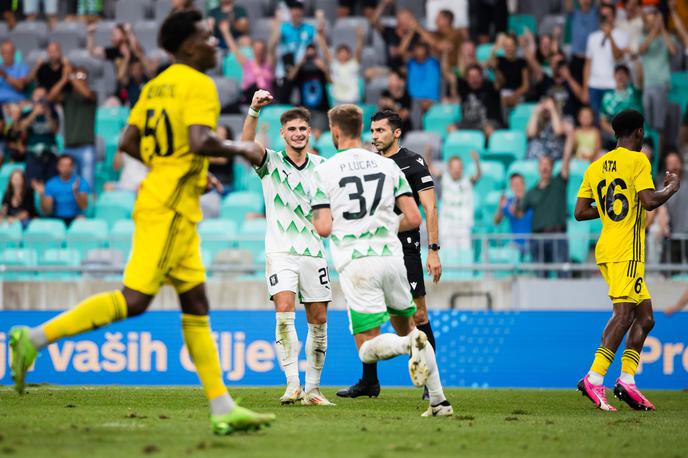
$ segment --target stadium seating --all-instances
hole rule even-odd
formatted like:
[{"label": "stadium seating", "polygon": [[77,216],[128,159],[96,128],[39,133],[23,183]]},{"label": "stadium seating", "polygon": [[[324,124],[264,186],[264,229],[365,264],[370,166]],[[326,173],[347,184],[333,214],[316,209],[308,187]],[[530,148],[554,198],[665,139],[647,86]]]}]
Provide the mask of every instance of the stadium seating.
[{"label": "stadium seating", "polygon": [[81,219],[73,222],[67,232],[66,239],[66,244],[67,248],[74,250],[84,259],[88,252],[93,249],[103,248],[107,242],[108,236],[108,225],[106,221],[95,219]]},{"label": "stadium seating", "polygon": [[56,219],[44,218],[42,219],[36,219],[32,220],[23,235],[23,244],[24,248],[31,249],[40,253],[52,248],[62,248],[66,234],[66,227],[63,221]]},{"label": "stadium seating", "polygon": [[[81,264],[81,255],[78,250],[70,249],[48,249],[39,258],[39,263],[43,266],[79,267]],[[77,278],[79,277],[80,273],[76,271],[71,272],[49,271],[41,272],[39,276],[41,280],[67,280]]]},{"label": "stadium seating", "polygon": [[497,130],[490,135],[488,149],[483,156],[486,159],[498,160],[503,163],[505,167],[509,166],[513,160],[520,160],[525,158],[527,147],[527,140],[525,132],[517,130]]},{"label": "stadium seating", "polygon": [[226,220],[233,221],[237,226],[241,225],[246,218],[246,215],[250,213],[261,213],[263,210],[263,196],[259,193],[248,191],[241,191],[228,194],[223,200],[220,212],[221,218]]},{"label": "stadium seating", "polygon": [[589,239],[591,232],[591,221],[577,221],[574,219],[569,219],[567,226],[567,232],[569,247],[569,256],[571,261],[581,263],[586,262],[589,254],[590,243]]},{"label": "stadium seating", "polygon": [[95,208],[95,217],[106,221],[108,225],[113,225],[116,221],[131,217],[134,204],[135,196],[133,192],[123,191],[109,191],[101,194],[96,203]]},{"label": "stadium seating", "polygon": [[275,139],[279,137],[281,128],[280,117],[286,111],[293,107],[289,105],[269,105],[261,110],[261,113],[258,124],[258,132],[262,132],[265,124],[267,129],[266,133],[267,137],[270,142],[267,146],[271,146]]},{"label": "stadium seating", "polygon": [[21,244],[22,238],[22,227],[20,221],[16,221],[11,224],[6,222],[0,223],[0,250],[12,248],[19,248]]},{"label": "stadium seating", "polygon": [[537,21],[535,17],[530,15],[510,15],[508,19],[508,29],[512,32],[519,36],[523,35],[523,34],[527,28],[532,34],[536,34],[538,30],[537,27]]},{"label": "stadium seating", "polygon": [[510,129],[516,131],[521,131],[525,132],[528,122],[535,108],[536,104],[523,103],[516,106],[513,110],[510,115],[509,122]]},{"label": "stadium seating", "polygon": [[425,132],[433,132],[438,134],[443,138],[445,138],[447,134],[447,127],[452,124],[457,123],[460,119],[460,110],[458,104],[435,104],[425,114],[423,118],[423,124]]},{"label": "stadium seating", "polygon": [[332,140],[331,132],[327,131],[327,132],[322,133],[316,144],[316,148],[318,149],[320,155],[326,158],[331,158],[336,154],[337,150]]},{"label": "stadium seating", "polygon": [[128,257],[132,244],[132,238],[134,231],[134,222],[130,219],[123,219],[115,222],[111,229],[109,237],[109,245],[111,249],[119,251],[124,258]]},{"label": "stadium seating", "polygon": [[[25,267],[37,265],[37,255],[35,250],[31,249],[25,249],[11,248],[0,251],[0,265],[4,265],[9,267],[18,266],[25,266]],[[35,272],[15,272],[1,272],[0,277],[4,280],[26,280],[35,278]]]},{"label": "stadium seating", "polygon": [[[504,189],[505,181],[505,169],[503,164],[497,161],[482,160],[480,164],[481,176],[480,180],[475,184],[474,189],[476,195],[485,196],[492,191],[500,191]],[[472,161],[466,164],[466,174],[472,177],[475,173],[475,165]]]},{"label": "stadium seating", "polygon": [[482,131],[476,130],[459,130],[449,133],[442,148],[442,159],[446,161],[452,157],[456,156],[462,159],[465,165],[472,161],[470,153],[474,151],[480,155],[485,147],[485,137]]},{"label": "stadium seating", "polygon": [[225,249],[232,248],[233,241],[236,239],[238,224],[232,220],[218,219],[214,220],[210,219],[201,222],[198,227],[199,234],[201,238],[201,244],[202,250],[206,251],[212,256]]},{"label": "stadium seating", "polygon": [[261,219],[246,220],[241,227],[237,240],[240,247],[249,251],[253,254],[254,258],[257,258],[264,250],[264,239],[267,225],[266,220],[261,218]]},{"label": "stadium seating", "polygon": [[539,180],[538,165],[536,160],[519,160],[521,161],[516,161],[511,164],[507,172],[507,177],[511,177],[512,174],[519,173],[524,177],[526,189],[529,189],[537,184]]},{"label": "stadium seating", "polygon": [[442,136],[436,132],[428,132],[417,130],[407,132],[401,142],[403,146],[413,151],[422,156],[425,156],[425,149],[429,146],[433,158],[439,159],[442,145]]}]

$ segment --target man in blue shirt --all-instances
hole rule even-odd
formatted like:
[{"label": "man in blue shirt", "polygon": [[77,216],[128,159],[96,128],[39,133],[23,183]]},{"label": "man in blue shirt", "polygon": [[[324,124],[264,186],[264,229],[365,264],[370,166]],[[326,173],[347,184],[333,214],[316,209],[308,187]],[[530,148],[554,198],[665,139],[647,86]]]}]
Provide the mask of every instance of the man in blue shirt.
[{"label": "man in blue shirt", "polygon": [[304,4],[298,0],[289,0],[288,3],[291,20],[282,22],[280,26],[274,28],[270,43],[270,49],[276,49],[277,56],[275,72],[278,87],[276,93],[277,100],[288,104],[292,88],[287,78],[290,68],[303,59],[307,46],[314,42],[316,31],[315,26],[303,22],[304,14]]},{"label": "man in blue shirt", "polygon": [[27,77],[29,73],[29,69],[26,64],[19,62],[15,62],[15,47],[10,40],[5,40],[0,47],[0,54],[4,63],[0,67],[0,104],[19,102],[26,98],[23,92],[27,83]]},{"label": "man in blue shirt", "polygon": [[427,44],[420,42],[413,47],[413,56],[408,62],[408,91],[411,97],[420,101],[423,112],[427,111],[432,104],[440,100],[441,74],[440,63],[436,58],[429,56],[429,49]]},{"label": "man in blue shirt", "polygon": [[[510,177],[510,187],[513,195],[510,197],[502,196],[494,218],[495,225],[499,225],[505,216],[509,222],[510,232],[513,234],[530,234],[532,229],[532,219],[533,213],[532,209],[528,209],[519,216],[518,210],[520,203],[525,198],[525,184],[524,177],[518,173],[513,173]],[[514,238],[513,242],[522,254],[528,253],[527,239]]]},{"label": "man in blue shirt", "polygon": [[75,162],[73,157],[68,155],[60,155],[57,163],[58,175],[52,178],[45,184],[38,182],[33,183],[35,191],[39,194],[41,210],[46,216],[63,220],[68,227],[76,218],[83,217],[83,211],[88,207],[88,194],[90,190],[88,183],[74,172],[75,168]]},{"label": "man in blue shirt", "polygon": [[579,7],[574,9],[572,0],[567,0],[567,5],[570,12],[569,17],[569,24],[571,32],[571,61],[570,66],[572,74],[577,81],[582,82],[583,72],[583,68],[585,63],[587,42],[590,34],[598,30],[600,26],[597,7],[593,5],[593,0],[578,0]]}]

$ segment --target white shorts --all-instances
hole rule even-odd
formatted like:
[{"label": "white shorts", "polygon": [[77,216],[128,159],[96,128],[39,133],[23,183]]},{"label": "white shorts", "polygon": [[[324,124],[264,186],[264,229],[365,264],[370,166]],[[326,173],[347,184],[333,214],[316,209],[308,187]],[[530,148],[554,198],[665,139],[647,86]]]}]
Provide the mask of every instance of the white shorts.
[{"label": "white shorts", "polygon": [[377,327],[385,323],[391,314],[399,316],[412,317],[416,310],[411,294],[403,258],[394,256],[371,256],[360,258],[350,261],[340,273],[340,284],[346,300],[350,322],[350,330],[354,335]]},{"label": "white shorts", "polygon": [[299,302],[303,303],[324,302],[331,302],[332,295],[326,258],[292,255],[284,253],[266,254],[266,279],[269,294],[271,298],[279,292],[290,291],[297,294]]}]

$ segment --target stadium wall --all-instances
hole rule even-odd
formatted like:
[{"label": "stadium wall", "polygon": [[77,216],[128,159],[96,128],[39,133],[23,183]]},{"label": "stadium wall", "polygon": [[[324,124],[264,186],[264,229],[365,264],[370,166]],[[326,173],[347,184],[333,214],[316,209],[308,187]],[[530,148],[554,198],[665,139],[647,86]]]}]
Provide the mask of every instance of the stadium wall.
[{"label": "stadium wall", "polygon": [[[480,387],[572,388],[588,368],[609,313],[588,311],[568,312],[520,311],[478,312],[455,310],[441,310],[430,313],[438,344],[438,361],[445,386]],[[179,312],[155,311],[142,316],[51,345],[40,357],[27,377],[28,382],[75,385],[195,385],[197,378],[182,341]],[[225,379],[229,385],[253,386],[282,385],[284,380],[279,368],[274,345],[274,317],[271,311],[225,311],[214,311],[211,316]],[[688,387],[688,312],[669,318],[657,313],[657,324],[647,341],[641,356],[642,362],[638,379],[644,388],[682,389]],[[348,327],[346,312],[340,310],[329,312],[329,346],[322,382],[329,386],[346,386],[360,374],[360,365]],[[0,384],[10,384],[7,326],[17,323],[35,325],[55,315],[49,311],[0,311]],[[379,372],[383,386],[410,386],[406,359],[397,358],[382,363]],[[297,328],[303,342],[306,334],[305,315],[299,311],[297,318]],[[609,371],[609,379],[615,378],[621,368],[618,356]],[[306,369],[303,349],[300,354],[300,369]]]}]

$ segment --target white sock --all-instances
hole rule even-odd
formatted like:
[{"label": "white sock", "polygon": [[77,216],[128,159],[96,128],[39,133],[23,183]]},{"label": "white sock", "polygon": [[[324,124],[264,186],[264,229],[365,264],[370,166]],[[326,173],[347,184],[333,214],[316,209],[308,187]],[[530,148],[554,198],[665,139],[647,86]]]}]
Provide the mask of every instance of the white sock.
[{"label": "white sock", "polygon": [[409,354],[409,336],[399,336],[395,334],[385,333],[363,343],[359,350],[359,356],[362,362],[367,363],[373,363],[382,360],[386,360],[402,354]]},{"label": "white sock", "polygon": [[228,393],[227,393],[213,399],[209,401],[210,405],[211,415],[224,415],[232,411],[236,407],[236,403]]},{"label": "white sock", "polygon": [[627,384],[635,384],[634,376],[628,373],[622,371],[619,378],[621,381]]},{"label": "white sock", "polygon": [[34,346],[39,350],[43,348],[48,345],[48,341],[43,330],[42,326],[37,326],[39,327],[34,327],[29,329],[29,339]]},{"label": "white sock", "polygon": [[604,380],[604,376],[600,374],[593,371],[588,372],[588,379],[591,384],[596,385],[602,385]]},{"label": "white sock", "polygon": [[321,375],[324,364],[327,348],[327,324],[314,324],[308,323],[308,334],[306,342],[306,354],[307,362],[305,380],[305,391],[308,392],[320,386]]},{"label": "white sock", "polygon": [[276,347],[280,364],[285,373],[289,385],[295,384],[300,385],[298,366],[298,362],[299,344],[296,329],[294,324],[295,318],[295,312],[276,312]]},{"label": "white sock", "polygon": [[446,400],[443,390],[439,374],[439,372],[434,351],[431,345],[428,343],[422,351],[422,354],[427,366],[429,375],[426,384],[430,399],[430,404],[434,406],[439,404]]}]

